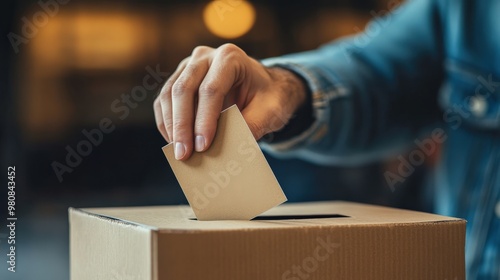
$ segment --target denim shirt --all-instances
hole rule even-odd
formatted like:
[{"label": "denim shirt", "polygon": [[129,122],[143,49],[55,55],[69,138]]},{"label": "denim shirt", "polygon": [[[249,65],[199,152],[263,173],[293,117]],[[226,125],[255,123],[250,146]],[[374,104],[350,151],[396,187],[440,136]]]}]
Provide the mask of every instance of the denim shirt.
[{"label": "denim shirt", "polygon": [[[302,132],[279,142],[261,143],[262,148],[273,154],[284,157],[297,157],[323,164],[357,164],[397,153],[406,148],[419,149],[415,143],[426,142],[425,133],[437,134],[442,143],[440,159],[433,178],[431,198],[436,213],[467,219],[466,254],[466,272],[468,279],[500,279],[500,0],[412,0],[383,17],[374,19],[361,34],[332,42],[316,50],[263,60],[263,65],[281,67],[294,71],[305,80],[310,91],[315,121]],[[396,174],[403,177],[408,174]]]}]

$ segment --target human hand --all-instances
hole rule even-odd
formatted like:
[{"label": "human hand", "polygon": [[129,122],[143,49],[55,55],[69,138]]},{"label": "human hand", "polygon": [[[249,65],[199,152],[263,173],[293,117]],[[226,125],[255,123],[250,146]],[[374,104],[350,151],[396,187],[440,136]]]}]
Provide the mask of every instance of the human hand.
[{"label": "human hand", "polygon": [[209,148],[214,138],[217,127],[217,121],[221,111],[235,103],[239,108],[256,140],[268,133],[281,129],[305,100],[306,95],[305,86],[302,81],[293,72],[280,68],[267,68],[249,56],[240,48],[232,44],[225,44],[216,49],[204,46],[195,47],[190,57],[183,60],[172,75],[166,82],[154,103],[155,121],[160,132],[167,142],[174,142],[174,150],[176,159],[183,160],[188,159],[194,150],[201,152]]}]

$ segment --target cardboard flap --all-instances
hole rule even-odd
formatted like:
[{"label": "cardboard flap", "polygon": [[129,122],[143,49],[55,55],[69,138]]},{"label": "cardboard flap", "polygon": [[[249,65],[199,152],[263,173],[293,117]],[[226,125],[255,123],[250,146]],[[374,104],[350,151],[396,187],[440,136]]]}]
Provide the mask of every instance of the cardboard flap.
[{"label": "cardboard flap", "polygon": [[[220,221],[197,221],[194,214],[189,206],[161,206],[113,208],[83,209],[89,212],[162,230],[229,230],[290,227],[317,226],[341,226],[399,224],[446,222],[466,222],[460,219],[420,212],[341,201],[327,202],[293,203],[278,206],[264,213],[258,217],[279,216],[279,219],[271,219],[261,218],[249,221],[232,220]],[[309,218],[293,219],[294,216],[308,216],[313,216]]]}]

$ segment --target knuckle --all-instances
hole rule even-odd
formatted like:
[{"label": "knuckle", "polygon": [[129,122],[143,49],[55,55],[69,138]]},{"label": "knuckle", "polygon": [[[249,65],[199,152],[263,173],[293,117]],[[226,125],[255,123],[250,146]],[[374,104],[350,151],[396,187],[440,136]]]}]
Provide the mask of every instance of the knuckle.
[{"label": "knuckle", "polygon": [[165,83],[162,89],[161,90],[159,97],[161,97],[165,95],[165,93],[172,89],[172,87],[175,81],[173,77],[170,77]]},{"label": "knuckle", "polygon": [[232,43],[226,43],[220,46],[220,48],[221,51],[230,51],[228,52],[236,51],[240,50],[240,48],[234,44]]},{"label": "knuckle", "polygon": [[165,128],[167,132],[171,131],[173,128],[172,122],[166,122],[162,124],[164,128]]},{"label": "knuckle", "polygon": [[170,125],[171,129],[177,133],[174,133],[178,135],[180,134],[184,134],[182,133],[186,130],[187,124],[184,119],[175,119]]},{"label": "knuckle", "polygon": [[160,106],[169,106],[171,102],[170,103],[170,99],[168,95],[164,92],[158,96],[157,99]]},{"label": "knuckle", "polygon": [[217,94],[217,86],[212,83],[205,83],[201,85],[199,89],[199,95],[208,96],[208,97],[213,96]]},{"label": "knuckle", "polygon": [[187,82],[186,81],[178,80],[173,84],[172,89],[172,97],[177,97],[181,96],[189,90],[189,86]]},{"label": "knuckle", "polygon": [[219,50],[222,56],[226,57],[227,56],[241,55],[245,53],[237,46],[231,43],[227,43],[219,47]]},{"label": "knuckle", "polygon": [[187,64],[184,70],[185,74],[187,74],[189,76],[195,75],[200,69],[198,65],[194,63],[191,63]]},{"label": "knuckle", "polygon": [[206,53],[210,50],[210,48],[206,46],[198,46],[194,48],[192,52],[192,56],[200,56]]}]

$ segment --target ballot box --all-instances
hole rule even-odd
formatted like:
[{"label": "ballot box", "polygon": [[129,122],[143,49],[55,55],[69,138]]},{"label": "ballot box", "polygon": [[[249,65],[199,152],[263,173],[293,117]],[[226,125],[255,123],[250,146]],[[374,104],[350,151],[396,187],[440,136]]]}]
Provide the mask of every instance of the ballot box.
[{"label": "ballot box", "polygon": [[241,220],[198,221],[189,206],[154,206],[142,207],[69,209],[70,231],[70,266],[72,280],[194,280],[198,279],[211,280],[314,279],[425,279],[456,280],[465,279],[464,249],[466,220],[425,213],[349,202],[331,201],[332,202],[286,203],[270,210],[249,221]]}]

